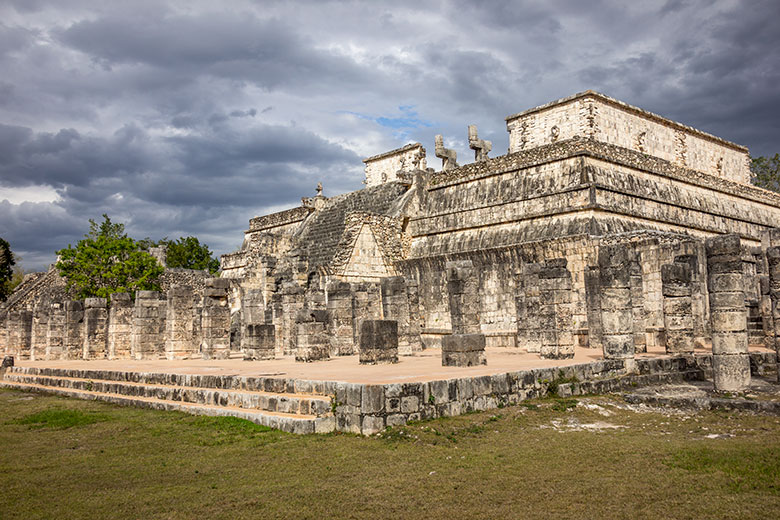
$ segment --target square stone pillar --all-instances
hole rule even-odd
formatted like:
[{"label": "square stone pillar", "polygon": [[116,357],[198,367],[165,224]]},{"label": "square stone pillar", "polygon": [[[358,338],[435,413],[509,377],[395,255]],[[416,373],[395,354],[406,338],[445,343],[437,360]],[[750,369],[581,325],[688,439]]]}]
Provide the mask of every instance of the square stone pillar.
[{"label": "square stone pillar", "polygon": [[84,302],[85,309],[84,314],[84,332],[83,355],[83,359],[105,359],[107,356],[107,322],[108,317],[107,306],[107,300],[104,298],[86,298]]},{"label": "square stone pillar", "polygon": [[602,338],[603,334],[601,316],[601,296],[600,273],[598,266],[587,266],[584,273],[585,289],[586,314],[588,326],[588,348],[603,349]]},{"label": "square stone pillar", "polygon": [[355,349],[353,353],[357,353],[360,333],[360,324],[363,320],[378,319],[382,319],[382,310],[381,289],[379,283],[368,282],[352,283],[353,295],[353,334]]},{"label": "square stone pillar", "polygon": [[310,362],[330,359],[331,350],[330,341],[330,336],[327,326],[330,320],[329,312],[322,310],[301,309],[296,316],[297,334],[296,343],[295,360],[299,362]]},{"label": "square stone pillar", "polygon": [[230,354],[230,332],[231,320],[230,309],[228,305],[228,291],[231,283],[228,279],[213,278],[206,280],[203,296],[204,295],[201,326],[202,335],[201,352],[203,359],[227,359]]},{"label": "square stone pillar", "polygon": [[411,331],[412,326],[406,279],[402,276],[381,278],[381,285],[383,312],[384,320],[396,320],[398,330],[398,351],[400,355],[410,355],[415,351],[421,350],[421,344],[418,330],[416,334]]},{"label": "square stone pillar", "polygon": [[626,364],[626,369],[630,371],[634,369],[635,348],[634,343],[633,309],[630,274],[632,254],[626,247],[614,245],[602,245],[599,249],[598,257],[599,269],[599,284],[601,288],[600,302],[602,327],[602,343],[605,359],[624,359]]},{"label": "square stone pillar", "polygon": [[360,364],[373,364],[394,363],[398,362],[399,347],[398,334],[398,326],[396,320],[365,320],[361,323],[360,340],[359,338],[360,350]]},{"label": "square stone pillar", "polygon": [[19,359],[23,360],[27,360],[31,358],[32,332],[33,312],[24,308],[23,310],[9,312],[10,345],[9,351]]},{"label": "square stone pillar", "polygon": [[242,335],[243,349],[243,359],[248,361],[253,360],[259,360],[274,359],[275,355],[275,326],[271,324],[246,324],[244,328],[244,334]]},{"label": "square stone pillar", "polygon": [[82,358],[83,352],[83,341],[84,303],[81,301],[67,301],[65,304],[65,321],[63,353],[63,359],[78,359]]},{"label": "square stone pillar", "polygon": [[167,305],[165,343],[165,353],[166,359],[187,359],[199,354],[199,344],[195,344],[194,331],[194,307],[193,290],[191,286],[183,285],[174,285],[167,290]]},{"label": "square stone pillar", "polygon": [[49,317],[47,325],[45,360],[57,360],[62,358],[64,354],[64,344],[65,314],[65,304],[61,302],[54,302],[50,304]]},{"label": "square stone pillar", "polygon": [[326,310],[328,310],[331,321],[329,325],[332,334],[331,349],[331,356],[350,355],[355,354],[355,346],[358,340],[354,336],[353,296],[351,283],[338,281],[328,283],[326,288],[327,296]]},{"label": "square stone pillar", "polygon": [[672,264],[661,265],[662,291],[664,319],[666,350],[667,354],[693,354],[694,348],[694,337],[692,307],[692,274],[690,265],[686,262],[676,262]]},{"label": "square stone pillar", "polygon": [[464,367],[482,365],[487,364],[485,354],[486,340],[484,334],[454,334],[442,337],[442,366],[451,366]]},{"label": "square stone pillar", "polygon": [[541,333],[541,304],[539,274],[542,268],[540,263],[526,263],[517,273],[516,291],[515,295],[517,318],[517,346],[525,349],[529,352],[537,353],[541,351],[542,342]]},{"label": "square stone pillar", "polygon": [[549,359],[566,359],[574,357],[574,346],[572,304],[572,279],[571,274],[566,267],[567,263],[565,257],[546,261],[540,269],[538,277],[540,296],[540,306],[541,348],[540,353],[541,357]]},{"label": "square stone pillar", "polygon": [[477,334],[481,332],[480,325],[478,274],[470,260],[461,260],[446,263],[447,283],[452,330],[454,334]]},{"label": "square stone pillar", "polygon": [[771,303],[773,322],[773,328],[772,341],[778,360],[778,382],[780,382],[780,247],[769,247],[766,252],[767,256],[769,275],[768,274],[769,283],[768,291],[771,299]]},{"label": "square stone pillar", "polygon": [[137,291],[133,311],[131,345],[131,358],[136,359],[159,359],[164,358],[165,345],[164,330],[165,314],[166,310],[161,295],[158,291]]},{"label": "square stone pillar", "polygon": [[277,341],[281,340],[282,350],[282,354],[287,355],[294,354],[296,350],[297,332],[297,328],[296,317],[298,313],[304,306],[304,289],[294,282],[285,282],[282,287],[281,292],[281,298],[280,321],[276,329],[276,332],[278,336]]},{"label": "square stone pillar", "polygon": [[113,293],[111,297],[109,312],[108,337],[108,355],[109,359],[129,359],[131,356],[132,332],[133,322],[133,303],[130,294],[126,293]]},{"label": "square stone pillar", "polygon": [[36,300],[33,312],[31,338],[31,360],[43,360],[46,356],[47,338],[48,324],[50,308],[50,298],[41,297]]},{"label": "square stone pillar", "polygon": [[736,234],[730,234],[707,239],[705,244],[708,264],[711,318],[714,386],[716,391],[731,392],[742,392],[750,387],[750,366],[748,352],[747,321],[742,265],[740,236]]}]

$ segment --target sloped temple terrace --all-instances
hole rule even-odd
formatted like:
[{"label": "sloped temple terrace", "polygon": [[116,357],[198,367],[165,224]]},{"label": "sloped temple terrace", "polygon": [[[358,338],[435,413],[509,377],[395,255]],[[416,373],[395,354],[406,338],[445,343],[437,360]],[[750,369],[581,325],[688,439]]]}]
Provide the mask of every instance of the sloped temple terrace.
[{"label": "sloped temple terrace", "polygon": [[618,390],[629,385],[711,378],[716,391],[741,393],[750,387],[752,374],[775,372],[780,321],[780,206],[780,195],[751,185],[748,149],[589,90],[506,118],[509,153],[491,159],[492,143],[479,138],[476,126],[467,127],[475,161],[460,167],[458,155],[435,136],[435,156],[443,161],[440,172],[427,167],[427,150],[419,142],[365,159],[365,188],[328,198],[320,187],[297,208],[251,219],[241,250],[223,256],[220,279],[198,271],[166,270],[163,293],[147,291],[105,299],[69,300],[55,270],[29,277],[0,309],[0,351],[14,358],[14,366],[4,367],[3,386],[197,413],[234,415],[293,432],[349,431],[369,434],[407,421],[496,407],[545,394],[553,385],[560,395]]}]

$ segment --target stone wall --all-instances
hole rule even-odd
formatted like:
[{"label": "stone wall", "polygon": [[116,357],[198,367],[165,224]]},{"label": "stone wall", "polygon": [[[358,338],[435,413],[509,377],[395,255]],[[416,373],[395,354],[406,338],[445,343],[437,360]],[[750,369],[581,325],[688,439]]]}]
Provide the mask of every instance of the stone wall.
[{"label": "stone wall", "polygon": [[575,137],[591,139],[631,149],[709,174],[747,184],[750,178],[748,149],[743,147],[597,93],[588,91],[507,117],[507,129],[510,134],[510,153],[557,142]]},{"label": "stone wall", "polygon": [[416,170],[423,170],[427,169],[426,158],[426,151],[420,143],[412,143],[401,148],[364,159],[365,169],[365,184],[369,187],[390,181],[401,181],[405,180],[404,174]]}]

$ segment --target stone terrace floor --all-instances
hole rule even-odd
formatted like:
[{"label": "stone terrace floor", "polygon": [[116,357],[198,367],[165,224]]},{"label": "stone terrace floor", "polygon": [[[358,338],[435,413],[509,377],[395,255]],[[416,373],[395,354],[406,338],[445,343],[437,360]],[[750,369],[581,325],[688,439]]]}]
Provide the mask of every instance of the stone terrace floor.
[{"label": "stone terrace floor", "polygon": [[[114,370],[135,372],[280,377],[308,380],[333,381],[368,384],[382,384],[427,381],[498,374],[535,368],[559,367],[602,360],[602,351],[598,349],[577,348],[573,359],[561,360],[541,359],[538,354],[527,352],[523,349],[495,347],[486,349],[487,365],[472,367],[441,367],[441,353],[439,349],[429,349],[412,356],[400,356],[398,364],[368,365],[359,365],[358,356],[341,356],[325,361],[309,363],[297,363],[292,356],[263,361],[244,361],[239,358],[223,360],[123,360],[15,361],[18,366],[46,368],[61,368],[91,370]],[[666,357],[664,349],[651,349],[647,353],[637,354],[637,358]],[[710,349],[696,349],[697,354],[710,354]],[[756,346],[751,346],[750,351],[770,351]]]}]

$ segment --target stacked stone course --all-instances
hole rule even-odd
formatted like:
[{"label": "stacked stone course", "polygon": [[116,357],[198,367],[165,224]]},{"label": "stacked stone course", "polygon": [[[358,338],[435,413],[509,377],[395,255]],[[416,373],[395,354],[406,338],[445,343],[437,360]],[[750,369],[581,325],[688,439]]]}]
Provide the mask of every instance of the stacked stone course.
[{"label": "stacked stone course", "polygon": [[86,298],[84,304],[84,340],[82,357],[85,359],[105,359],[107,356],[107,322],[108,318],[107,301],[105,298]]},{"label": "stacked stone course", "polygon": [[691,268],[689,262],[674,262],[676,263],[663,265],[661,273],[662,278],[663,303],[666,352],[670,354],[692,354],[694,350],[694,338],[692,305]]},{"label": "stacked stone course", "polygon": [[745,298],[740,236],[735,234],[706,239],[706,247],[709,281],[709,296],[711,316],[714,385],[717,391],[730,392],[743,392],[750,386],[750,364],[748,356],[747,317]]},{"label": "stacked stone course", "polygon": [[133,312],[133,303],[130,294],[122,292],[111,295],[111,303],[109,311],[108,338],[108,355],[109,359],[127,359],[131,357],[132,344]]}]

